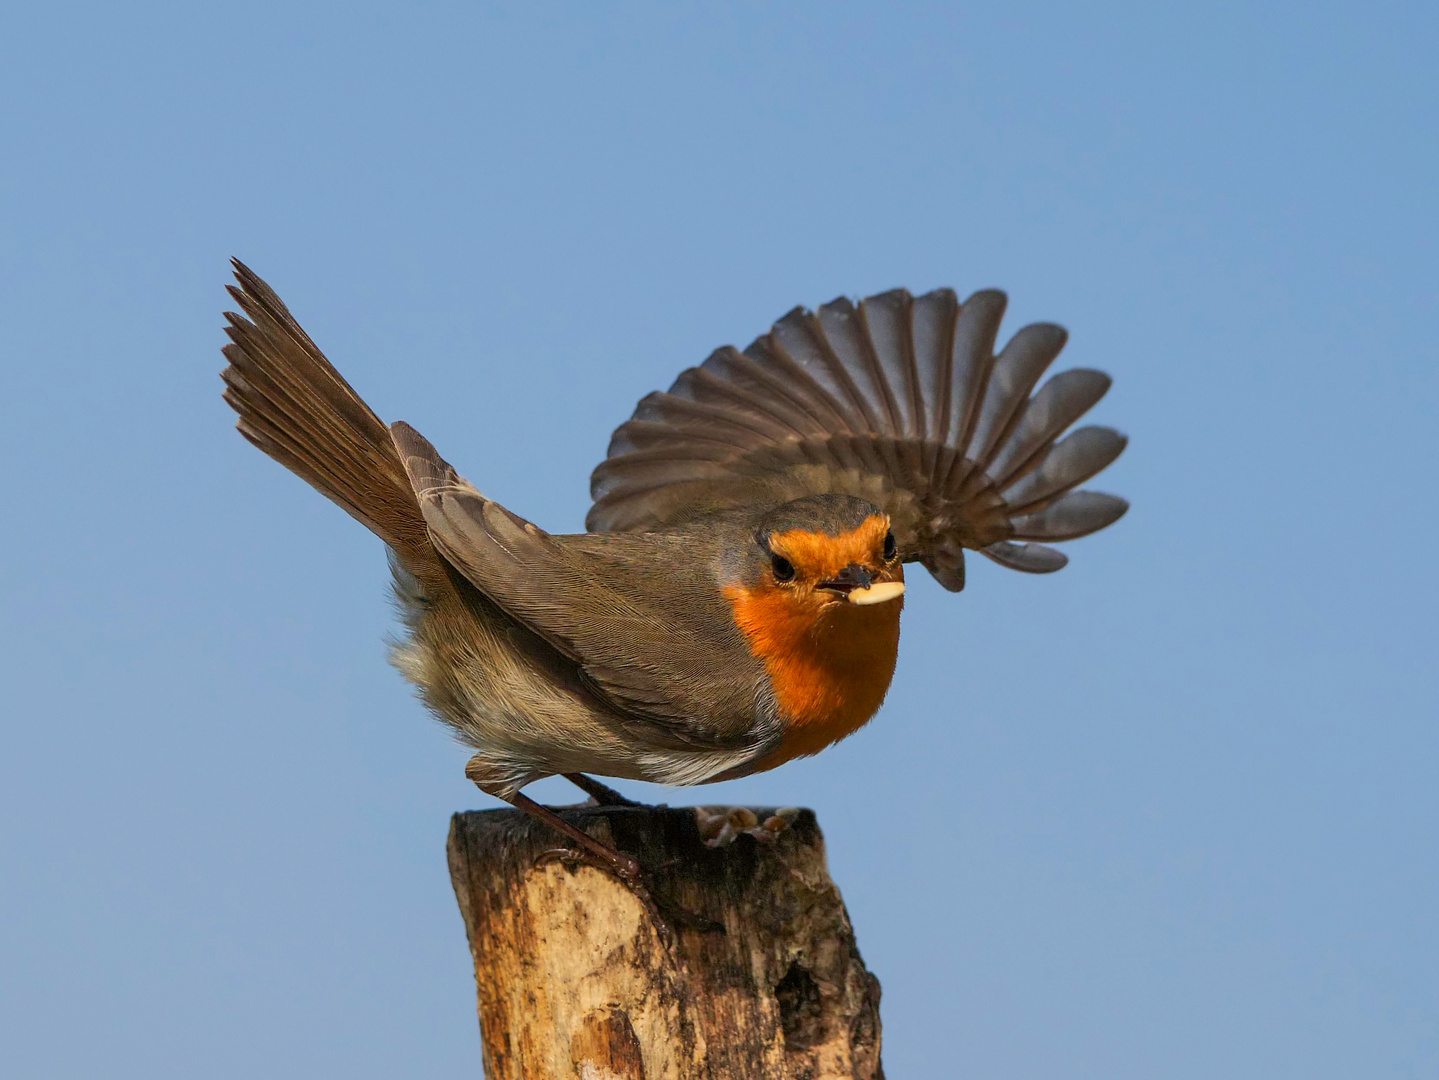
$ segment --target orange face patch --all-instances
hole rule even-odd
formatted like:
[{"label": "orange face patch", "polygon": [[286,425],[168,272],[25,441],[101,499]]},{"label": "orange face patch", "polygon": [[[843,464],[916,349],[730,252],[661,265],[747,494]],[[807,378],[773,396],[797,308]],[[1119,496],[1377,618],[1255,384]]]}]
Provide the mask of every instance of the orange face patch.
[{"label": "orange face patch", "polygon": [[731,587],[724,592],[753,653],[764,664],[786,724],[785,742],[759,766],[766,770],[798,756],[813,754],[858,729],[874,715],[888,690],[896,664],[902,599],[866,607],[850,604],[834,594],[814,589],[818,582],[834,578],[852,562],[879,572],[886,580],[903,581],[900,564],[886,567],[881,554],[889,520],[876,514],[850,532],[835,538],[797,529],[770,537],[770,549],[791,562],[797,570],[795,583],[783,585],[768,579],[751,588]]},{"label": "orange face patch", "polygon": [[882,563],[882,548],[891,523],[884,515],[871,515],[855,529],[835,537],[800,529],[793,529],[770,537],[771,550],[789,560],[803,577],[818,581],[832,578],[851,563],[878,568]]}]

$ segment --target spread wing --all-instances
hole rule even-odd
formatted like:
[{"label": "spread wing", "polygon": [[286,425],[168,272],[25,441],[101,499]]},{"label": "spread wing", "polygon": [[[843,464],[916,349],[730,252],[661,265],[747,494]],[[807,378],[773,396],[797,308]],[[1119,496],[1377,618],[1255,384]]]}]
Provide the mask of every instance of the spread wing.
[{"label": "spread wing", "polygon": [[606,460],[594,471],[587,527],[594,531],[647,531],[714,510],[832,492],[867,498],[890,514],[905,561],[921,561],[946,588],[957,591],[964,585],[963,548],[975,549],[1002,565],[1036,574],[1058,570],[1069,561],[1061,552],[1036,541],[1062,541],[1086,535],[1116,521],[1129,506],[1121,497],[1074,489],[1115,460],[1128,440],[1110,427],[1085,426],[1059,437],[1102,397],[1112,382],[1102,371],[1065,370],[1033,390],[1066,341],[1066,331],[1050,323],[1025,326],[995,355],[994,348],[1007,297],[995,290],[980,291],[961,304],[949,289],[916,297],[897,289],[861,301],[837,300],[813,312],[797,307],[742,352],[727,346],[681,374],[669,391],[642,398],[631,419],[614,431]]},{"label": "spread wing", "polygon": [[[406,424],[397,423],[390,429],[436,548],[475,587],[578,664],[589,684],[635,722],[646,723],[651,741],[677,749],[741,747],[751,742],[763,669],[753,658],[712,578],[705,580],[707,559],[695,559],[694,538],[554,536],[483,496],[440,457],[431,444]],[[665,543],[676,550],[656,552]]]}]

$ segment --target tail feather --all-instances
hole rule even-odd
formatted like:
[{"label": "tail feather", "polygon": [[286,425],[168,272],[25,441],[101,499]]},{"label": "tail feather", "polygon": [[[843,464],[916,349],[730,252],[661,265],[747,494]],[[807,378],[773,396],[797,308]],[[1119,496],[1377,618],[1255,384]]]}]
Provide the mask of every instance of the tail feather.
[{"label": "tail feather", "polygon": [[239,415],[237,427],[247,440],[318,489],[390,545],[407,571],[427,579],[439,558],[428,538],[424,519],[387,427],[332,366],[267,284],[238,260],[232,260],[238,285],[228,288],[244,314],[226,313],[230,343],[222,351],[230,364],[221,375],[227,385],[223,397]]}]

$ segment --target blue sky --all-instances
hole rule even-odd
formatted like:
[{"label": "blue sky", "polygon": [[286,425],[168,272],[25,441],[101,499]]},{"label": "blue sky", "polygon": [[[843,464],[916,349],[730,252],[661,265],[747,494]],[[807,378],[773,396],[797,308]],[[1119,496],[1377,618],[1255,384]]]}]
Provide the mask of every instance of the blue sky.
[{"label": "blue sky", "polygon": [[[963,595],[914,579],[894,690],[872,725],[822,756],[714,790],[626,789],[646,799],[805,804],[817,810],[867,964],[881,977],[888,1074],[1079,1078],[1417,1077],[1439,1072],[1439,769],[1435,455],[1439,12],[1416,4],[642,5],[55,5],[0,14],[0,440],[4,440],[0,769],[0,1061],[7,1075],[45,1077],[476,1076],[479,1057],[471,972],[442,854],[449,813],[493,804],[462,777],[464,758],[383,661],[391,619],[380,543],[234,434],[217,375],[228,256],[239,255],[267,279],[381,416],[411,421],[488,494],[555,532],[582,527],[589,472],[635,401],[723,343],[745,344],[791,307],[894,287],[1008,290],[1006,337],[1026,321],[1057,320],[1073,335],[1060,364],[1104,367],[1116,382],[1095,418],[1130,433],[1131,449],[1095,485],[1133,500],[1121,524],[1075,544],[1062,574],[1030,579],[975,560]],[[570,800],[565,784],[548,780],[531,794]]]}]

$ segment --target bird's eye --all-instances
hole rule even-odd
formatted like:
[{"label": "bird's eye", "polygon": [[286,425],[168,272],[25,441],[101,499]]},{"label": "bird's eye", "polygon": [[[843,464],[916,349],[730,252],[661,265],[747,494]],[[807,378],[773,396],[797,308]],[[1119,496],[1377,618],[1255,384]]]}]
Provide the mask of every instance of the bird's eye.
[{"label": "bird's eye", "polygon": [[886,561],[891,561],[897,556],[897,544],[893,532],[889,531],[885,537],[883,547],[883,556]]},{"label": "bird's eye", "polygon": [[788,582],[794,580],[796,572],[795,568],[791,562],[779,555],[771,555],[773,578],[778,582]]}]

